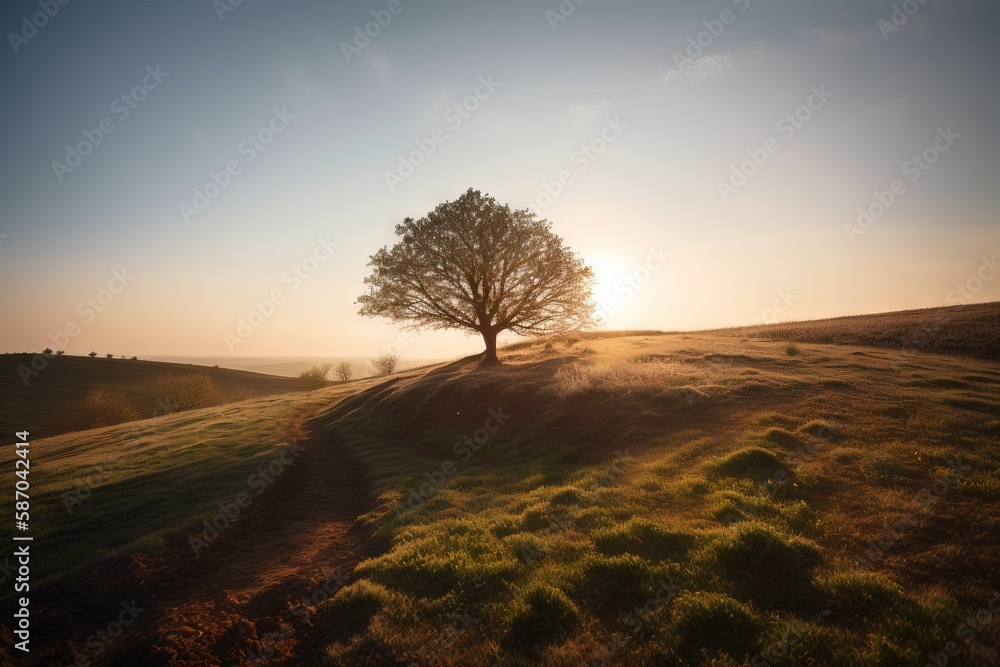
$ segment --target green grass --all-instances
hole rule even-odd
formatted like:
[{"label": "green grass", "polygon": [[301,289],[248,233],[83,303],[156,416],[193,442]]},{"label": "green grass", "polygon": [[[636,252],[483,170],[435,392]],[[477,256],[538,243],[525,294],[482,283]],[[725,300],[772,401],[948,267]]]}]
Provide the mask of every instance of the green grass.
[{"label": "green grass", "polygon": [[[246,484],[246,475],[285,438],[284,430],[297,416],[314,414],[348,456],[366,468],[372,505],[359,522],[385,549],[357,565],[348,584],[320,607],[309,637],[326,645],[327,664],[571,665],[611,653],[609,664],[745,665],[777,645],[786,664],[912,664],[941,649],[964,617],[975,612],[1000,561],[988,536],[997,508],[998,422],[990,410],[1000,370],[994,362],[959,358],[923,357],[920,369],[901,369],[874,351],[810,341],[807,359],[789,357],[781,343],[716,334],[641,334],[629,337],[583,336],[572,347],[535,341],[506,349],[504,367],[483,370],[462,362],[374,381],[144,421],[145,436],[72,518],[60,517],[59,495],[72,489],[80,470],[105,460],[109,438],[120,438],[127,426],[53,438],[39,451],[46,478],[37,488],[45,540],[64,548],[38,567],[51,574],[87,563],[101,553],[132,548],[193,524]],[[899,536],[877,565],[862,573],[855,564],[869,544],[912,511],[921,491],[948,475],[947,461],[958,455],[969,467],[912,532]],[[461,446],[499,408],[510,417],[473,451]],[[455,470],[414,508],[402,511],[409,498],[449,462]],[[965,377],[962,389],[930,380]],[[469,627],[454,622],[459,612],[473,620]]]},{"label": "green grass", "polygon": [[[510,420],[451,481],[417,511],[400,516],[390,510],[421,475],[450,457],[448,446],[476,421],[425,430],[408,421],[406,442],[369,437],[368,411],[346,413],[336,408],[324,419],[359,459],[371,468],[381,508],[366,518],[392,544],[385,554],[358,567],[357,575],[402,596],[410,625],[397,624],[398,612],[380,611],[370,631],[330,643],[331,664],[363,663],[373,641],[406,651],[413,637],[442,632],[426,605],[465,609],[479,620],[482,636],[450,646],[447,664],[577,664],[612,647],[621,664],[743,664],[777,642],[796,660],[830,664],[878,664],[912,661],[950,633],[957,603],[934,588],[903,589],[884,573],[856,573],[851,558],[863,549],[863,540],[895,522],[923,481],[918,463],[934,471],[947,456],[929,423],[893,425],[874,416],[879,407],[845,395],[844,383],[815,382],[814,377],[835,377],[837,365],[852,362],[849,352],[816,351],[816,367],[794,369],[782,350],[746,343],[733,364],[708,363],[702,350],[669,337],[592,341],[593,355],[569,357],[576,368],[539,370],[530,361],[489,372],[460,368],[425,381],[423,410],[442,415],[438,400],[454,408],[454,386],[467,384],[499,404],[517,403],[522,388],[531,387]],[[831,509],[827,499],[868,492],[877,517]],[[893,395],[921,398],[928,387],[900,387],[893,368],[868,378]],[[368,404],[373,414],[385,415],[396,400],[409,400],[410,390],[399,385]],[[701,382],[700,397],[691,406],[673,399],[690,381]],[[623,401],[631,407],[626,428],[604,431]],[[456,411],[473,415],[487,406],[467,397]],[[808,400],[788,400],[806,382],[817,394]],[[699,420],[699,415],[725,406],[722,419]],[[614,464],[617,449],[628,449],[628,464]],[[888,440],[884,451],[869,443]],[[858,463],[843,469],[843,456]],[[552,356],[539,345],[539,359]],[[664,597],[667,586],[680,592]]]},{"label": "green grass", "polygon": [[[49,545],[32,558],[32,577],[39,581],[69,572],[96,558],[141,548],[155,549],[166,535],[185,531],[218,514],[222,503],[232,501],[239,493],[257,494],[247,479],[276,456],[281,445],[290,439],[289,428],[299,415],[328,405],[346,390],[334,388],[310,392],[300,392],[252,400],[35,441],[32,447],[32,528],[35,539]],[[6,489],[1,496],[13,504],[13,492]],[[10,465],[12,451],[6,451],[4,465]]]}]

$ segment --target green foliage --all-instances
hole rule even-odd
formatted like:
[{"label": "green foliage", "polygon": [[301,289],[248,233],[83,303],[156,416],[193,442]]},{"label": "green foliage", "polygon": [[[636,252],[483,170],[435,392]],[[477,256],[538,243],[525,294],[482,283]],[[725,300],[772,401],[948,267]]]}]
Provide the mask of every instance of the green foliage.
[{"label": "green foliage", "polygon": [[369,290],[357,299],[361,315],[382,317],[424,328],[469,330],[483,334],[488,354],[495,360],[497,333],[508,330],[521,335],[540,335],[586,328],[592,324],[593,302],[592,296],[593,272],[551,232],[551,225],[528,210],[514,210],[471,188],[455,201],[445,202],[420,219],[407,218],[395,228],[400,239],[391,249],[383,248],[369,258],[373,273],[364,280]]}]

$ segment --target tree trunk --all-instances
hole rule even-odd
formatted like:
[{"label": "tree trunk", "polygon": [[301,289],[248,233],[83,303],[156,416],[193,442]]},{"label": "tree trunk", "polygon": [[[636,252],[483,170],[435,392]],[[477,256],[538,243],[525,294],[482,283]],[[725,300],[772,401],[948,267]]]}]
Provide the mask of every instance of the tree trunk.
[{"label": "tree trunk", "polygon": [[492,364],[498,364],[499,362],[497,355],[497,331],[490,329],[486,329],[481,332],[486,346],[482,362],[483,365]]}]

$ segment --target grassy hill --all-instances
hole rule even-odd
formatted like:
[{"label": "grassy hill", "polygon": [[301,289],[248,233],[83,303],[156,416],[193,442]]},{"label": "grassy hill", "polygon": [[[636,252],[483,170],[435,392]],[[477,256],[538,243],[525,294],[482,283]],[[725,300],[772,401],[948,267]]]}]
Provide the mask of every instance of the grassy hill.
[{"label": "grassy hill", "polygon": [[0,426],[5,432],[26,429],[39,439],[68,431],[61,419],[67,407],[84,396],[92,389],[101,387],[124,392],[143,418],[164,412],[163,406],[158,406],[152,389],[154,377],[166,374],[208,374],[220,390],[222,401],[226,403],[257,397],[303,390],[303,384],[296,379],[228,369],[150,361],[64,356],[51,357],[46,368],[28,379],[28,386],[23,382],[18,370],[20,366],[30,367],[34,355],[24,354],[0,354],[0,400],[4,406]]},{"label": "grassy hill", "polygon": [[720,331],[734,335],[777,340],[862,345],[898,350],[902,353],[925,352],[974,356],[989,359],[1000,359],[1000,302],[993,303],[923,309],[868,315],[860,315],[818,320],[734,328]]},{"label": "grassy hill", "polygon": [[503,367],[481,368],[469,360],[306,392],[261,399],[37,441],[33,446],[35,536],[36,630],[47,641],[27,664],[95,655],[86,640],[132,600],[146,611],[106,651],[110,664],[296,664],[375,665],[922,664],[938,654],[971,666],[997,664],[998,626],[980,620],[1000,603],[995,573],[1000,571],[1000,363],[989,359],[856,345],[774,340],[726,332],[609,332],[562,342],[529,342],[502,350]]}]

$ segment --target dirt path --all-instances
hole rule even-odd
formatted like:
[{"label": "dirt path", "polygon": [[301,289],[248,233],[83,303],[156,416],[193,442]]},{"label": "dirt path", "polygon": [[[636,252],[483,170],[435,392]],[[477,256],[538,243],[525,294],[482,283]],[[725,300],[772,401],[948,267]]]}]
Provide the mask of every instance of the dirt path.
[{"label": "dirt path", "polygon": [[[39,664],[73,664],[73,653],[83,653],[93,665],[259,665],[312,664],[323,649],[322,642],[309,641],[313,608],[348,580],[351,570],[362,559],[378,552],[376,543],[354,523],[358,516],[369,510],[364,475],[322,430],[300,419],[289,440],[300,451],[292,463],[226,528],[196,555],[188,534],[176,536],[155,556],[137,554],[101,564],[82,575],[39,594],[41,622],[36,637],[42,651],[31,656]],[[129,621],[119,635],[115,620]],[[87,644],[98,630],[104,630],[107,641],[99,635]]]}]

